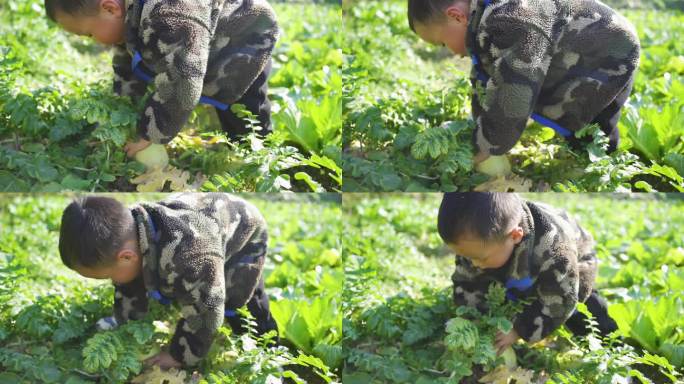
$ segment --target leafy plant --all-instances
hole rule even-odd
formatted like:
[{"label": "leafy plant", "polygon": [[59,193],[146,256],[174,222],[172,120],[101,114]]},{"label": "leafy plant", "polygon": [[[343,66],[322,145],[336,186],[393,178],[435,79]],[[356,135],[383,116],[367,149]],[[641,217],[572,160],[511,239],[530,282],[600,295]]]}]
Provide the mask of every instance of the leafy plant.
[{"label": "leafy plant", "polygon": [[[106,86],[103,82],[88,88],[76,82],[71,85],[71,94],[60,94],[60,89],[48,87],[32,91],[16,87],[18,73],[14,72],[18,65],[14,63],[3,77],[4,86],[0,86],[0,135],[11,137],[10,146],[0,146],[0,178],[5,191],[25,191],[31,189],[46,191],[54,191],[64,189],[93,189],[100,188],[109,183],[140,168],[131,163],[123,163],[123,153],[116,149],[124,145],[138,118],[134,108],[127,99],[114,97],[104,90]],[[13,62],[14,56],[6,49],[0,49],[1,62]],[[48,145],[47,140],[62,147]],[[42,140],[31,141],[27,139],[38,137]],[[100,145],[96,152],[93,147],[95,143]],[[79,140],[76,134],[82,135]]]},{"label": "leafy plant", "polygon": [[128,377],[139,373],[142,368],[142,363],[139,358],[147,344],[151,341],[154,334],[154,329],[149,322],[132,322],[124,325],[115,330],[96,334],[87,340],[83,353],[83,366],[89,373],[98,373],[110,382],[120,383],[125,382]]},{"label": "leafy plant", "polygon": [[[447,383],[460,383],[462,379],[473,375],[473,365],[483,365],[488,372],[497,360],[497,356],[494,347],[494,338],[497,331],[508,333],[514,327],[510,320],[518,311],[519,307],[505,301],[505,290],[501,285],[491,284],[485,299],[490,307],[487,316],[482,316],[478,311],[468,307],[459,307],[456,311],[457,316],[449,320],[446,324],[446,336],[444,340],[446,350],[440,361],[440,365],[450,373]],[[473,317],[474,321],[461,317],[466,315]]]},{"label": "leafy plant", "polygon": [[331,96],[324,96],[321,101],[303,100],[298,100],[276,115],[274,119],[286,129],[288,139],[293,141],[304,148],[309,154],[326,155],[333,157],[339,157],[340,134],[342,117],[341,100],[339,95]]},{"label": "leafy plant", "polygon": [[293,343],[298,349],[307,354],[312,354],[321,358],[329,367],[338,367],[341,362],[342,354],[342,348],[339,344],[342,334],[341,317],[338,312],[338,304],[334,297],[317,297],[310,301],[295,301],[286,299],[272,303],[271,310],[283,336]]},{"label": "leafy plant", "polygon": [[635,300],[624,303],[616,304],[610,307],[610,313],[619,326],[621,334],[633,339],[650,352],[664,356],[673,366],[684,366],[684,360],[684,336],[678,330],[682,329],[683,321],[680,315],[684,310],[684,305],[680,296],[674,295],[660,298],[656,303],[650,300]]},{"label": "leafy plant", "polygon": [[668,104],[659,109],[654,107],[644,108],[640,108],[637,115],[636,109],[632,108],[628,108],[625,120],[628,135],[636,149],[649,160],[656,161],[661,161],[667,151],[671,154],[677,154],[683,150],[684,142],[680,141],[684,131],[684,118],[682,114],[684,103],[678,103],[676,104]]}]

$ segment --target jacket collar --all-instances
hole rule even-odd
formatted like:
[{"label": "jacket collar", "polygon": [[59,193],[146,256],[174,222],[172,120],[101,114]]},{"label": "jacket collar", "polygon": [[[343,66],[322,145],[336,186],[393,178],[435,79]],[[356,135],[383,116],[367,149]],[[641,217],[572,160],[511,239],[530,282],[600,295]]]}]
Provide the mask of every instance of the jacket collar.
[{"label": "jacket collar", "polygon": [[514,247],[512,258],[512,264],[510,268],[510,276],[515,279],[520,279],[532,276],[532,267],[534,259],[533,255],[535,238],[535,228],[534,219],[530,210],[526,202],[522,202],[523,215],[520,225],[524,232],[523,238],[521,242]]},{"label": "jacket collar", "polygon": [[139,36],[140,24],[142,16],[141,14],[142,8],[139,3],[139,0],[125,0],[126,15],[125,18],[125,26],[126,40],[125,44],[128,51],[131,52],[138,50],[141,42]]},{"label": "jacket collar", "polygon": [[160,229],[155,223],[152,217],[146,209],[141,205],[137,205],[130,208],[133,215],[137,231],[139,247],[143,261],[143,278],[147,292],[159,291],[159,263],[160,251],[159,247]]},{"label": "jacket collar", "polygon": [[485,9],[484,0],[470,0],[470,11],[467,28],[466,37],[466,49],[471,57],[477,48],[476,39],[481,19]]}]

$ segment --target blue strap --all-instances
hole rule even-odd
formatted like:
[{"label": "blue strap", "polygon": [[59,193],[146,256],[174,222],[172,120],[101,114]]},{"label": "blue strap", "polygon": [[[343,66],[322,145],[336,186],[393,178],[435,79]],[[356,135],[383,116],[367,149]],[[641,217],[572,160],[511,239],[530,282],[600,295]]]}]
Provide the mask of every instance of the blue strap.
[{"label": "blue strap", "polygon": [[140,63],[142,62],[142,58],[139,52],[137,50],[134,54],[132,61],[132,70],[135,76],[141,80],[147,83],[153,82],[154,78],[145,72],[140,67]]},{"label": "blue strap", "polygon": [[214,107],[224,111],[228,110],[229,106],[229,105],[218,101],[218,100],[205,96],[201,96],[199,100],[199,102],[204,104],[213,106]]},{"label": "blue strap", "polygon": [[[148,291],[148,297],[153,299],[164,305],[167,305],[171,303],[171,299],[162,295],[158,290]],[[154,222],[152,220],[150,215],[148,213],[147,217],[149,228],[151,233],[152,241],[155,243],[159,242],[160,234],[156,229]]]},{"label": "blue strap", "polygon": [[512,290],[515,289],[521,292],[528,290],[533,284],[533,280],[529,277],[525,277],[521,279],[517,279],[511,278],[505,283],[506,293],[506,299],[513,301],[517,301],[517,298]]},{"label": "blue strap", "polygon": [[237,311],[228,309],[224,311],[225,318],[226,317],[233,317],[237,316]]},{"label": "blue strap", "polygon": [[[131,63],[131,69],[134,75],[139,79],[147,83],[152,83],[155,77],[147,73],[141,68],[142,61],[142,57],[139,51],[135,51]],[[205,96],[201,96],[199,100],[200,103],[210,105],[216,108],[225,111],[229,109],[229,105],[221,102],[215,99]],[[140,0],[141,4],[145,0]]]},{"label": "blue strap", "polygon": [[160,304],[167,305],[171,303],[171,299],[162,295],[158,290],[148,291],[148,297],[158,301]]},{"label": "blue strap", "polygon": [[148,213],[147,217],[150,230],[152,236],[152,240],[156,243],[158,242],[160,238],[160,234],[156,229],[154,222],[152,220],[150,215]]},{"label": "blue strap", "polygon": [[557,123],[545,117],[538,114],[533,113],[531,116],[532,119],[540,124],[551,128],[564,137],[569,137],[574,136],[572,132],[562,127]]}]

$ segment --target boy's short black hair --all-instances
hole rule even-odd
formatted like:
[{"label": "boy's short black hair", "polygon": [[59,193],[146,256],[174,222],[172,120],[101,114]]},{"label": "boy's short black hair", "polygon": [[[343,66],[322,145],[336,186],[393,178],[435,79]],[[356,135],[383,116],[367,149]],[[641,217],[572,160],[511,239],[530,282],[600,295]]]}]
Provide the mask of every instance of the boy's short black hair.
[{"label": "boy's short black hair", "polygon": [[438,16],[442,16],[445,9],[457,2],[466,2],[469,0],[408,0],[408,9],[407,13],[409,25],[412,31],[415,32],[415,23],[425,24],[431,21]]},{"label": "boy's short black hair", "polygon": [[60,255],[63,262],[68,268],[81,267],[95,267],[111,265],[115,261],[115,256],[122,248],[124,243],[135,236],[135,224],[130,210],[117,200],[108,197],[90,196],[73,201],[63,212],[60,231],[59,246]]},{"label": "boy's short black hair", "polygon": [[44,0],[44,3],[46,14],[50,20],[56,22],[56,18],[58,11],[72,16],[97,14],[99,0]]},{"label": "boy's short black hair", "polygon": [[472,234],[485,241],[498,240],[504,238],[509,230],[519,223],[522,217],[521,199],[514,193],[479,192],[458,193],[444,193],[438,215],[438,232],[445,243],[454,243],[462,234]]}]

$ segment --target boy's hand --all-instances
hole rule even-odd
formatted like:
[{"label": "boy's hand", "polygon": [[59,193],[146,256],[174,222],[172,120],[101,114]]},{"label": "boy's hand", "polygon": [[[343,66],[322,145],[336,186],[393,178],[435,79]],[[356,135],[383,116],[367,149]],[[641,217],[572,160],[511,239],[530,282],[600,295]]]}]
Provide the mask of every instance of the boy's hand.
[{"label": "boy's hand", "polygon": [[499,331],[495,338],[495,347],[497,351],[497,355],[499,355],[506,349],[518,340],[520,337],[513,328],[509,333],[503,333]]},{"label": "boy's hand", "polygon": [[168,352],[162,351],[157,354],[145,360],[144,364],[149,366],[154,365],[158,365],[161,369],[177,368],[181,368],[182,364],[174,359]]},{"label": "boy's hand", "polygon": [[151,142],[144,139],[141,139],[137,142],[129,142],[124,146],[124,150],[126,151],[128,157],[134,157],[136,153],[146,148],[150,145],[151,145]]},{"label": "boy's hand", "polygon": [[490,155],[486,153],[482,152],[479,152],[476,156],[475,154],[474,161],[473,159],[475,165],[476,165],[482,162],[488,158],[490,157]]}]

